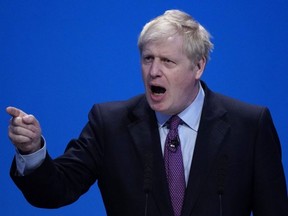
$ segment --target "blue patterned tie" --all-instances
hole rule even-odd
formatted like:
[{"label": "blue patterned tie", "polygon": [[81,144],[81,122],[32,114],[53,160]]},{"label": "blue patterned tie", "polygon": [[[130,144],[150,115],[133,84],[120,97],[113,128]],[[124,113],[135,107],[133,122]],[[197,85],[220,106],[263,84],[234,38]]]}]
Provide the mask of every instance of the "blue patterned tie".
[{"label": "blue patterned tie", "polygon": [[183,161],[180,143],[178,132],[178,127],[183,121],[176,115],[170,118],[167,122],[167,126],[169,130],[165,143],[164,154],[165,165],[167,178],[169,186],[170,196],[174,212],[174,216],[180,216],[182,208],[184,197],[186,185],[185,186],[185,181]]}]

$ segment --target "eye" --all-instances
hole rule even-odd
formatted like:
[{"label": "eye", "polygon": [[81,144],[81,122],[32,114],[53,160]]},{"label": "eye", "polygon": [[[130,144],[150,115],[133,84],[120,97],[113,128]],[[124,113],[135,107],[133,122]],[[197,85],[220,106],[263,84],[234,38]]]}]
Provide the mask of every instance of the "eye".
[{"label": "eye", "polygon": [[151,63],[154,59],[154,57],[150,55],[146,55],[145,57],[145,54],[142,58],[142,61],[145,63]]},{"label": "eye", "polygon": [[167,63],[172,63],[172,61],[166,58],[165,58],[161,60],[164,62]]},{"label": "eye", "polygon": [[172,66],[175,65],[175,62],[167,58],[162,58],[162,60],[161,60],[164,64],[168,66]]}]

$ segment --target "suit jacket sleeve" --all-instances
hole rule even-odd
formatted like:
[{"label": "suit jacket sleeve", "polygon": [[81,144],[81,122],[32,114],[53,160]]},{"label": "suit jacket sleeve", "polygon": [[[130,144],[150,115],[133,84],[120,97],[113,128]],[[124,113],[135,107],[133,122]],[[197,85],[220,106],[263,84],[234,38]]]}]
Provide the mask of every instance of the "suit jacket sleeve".
[{"label": "suit jacket sleeve", "polygon": [[32,173],[26,176],[19,176],[15,175],[16,171],[16,167],[15,160],[13,161],[10,173],[11,178],[22,192],[27,200],[34,206],[48,208],[57,208],[71,203],[78,199],[82,194],[86,192],[89,188],[96,180],[99,174],[100,160],[102,152],[100,145],[99,136],[96,137],[95,130],[97,130],[97,134],[101,134],[101,129],[96,127],[95,122],[97,122],[93,108],[89,114],[89,120],[77,140],[75,139],[70,141],[63,155],[53,160],[48,153],[42,165]]}]

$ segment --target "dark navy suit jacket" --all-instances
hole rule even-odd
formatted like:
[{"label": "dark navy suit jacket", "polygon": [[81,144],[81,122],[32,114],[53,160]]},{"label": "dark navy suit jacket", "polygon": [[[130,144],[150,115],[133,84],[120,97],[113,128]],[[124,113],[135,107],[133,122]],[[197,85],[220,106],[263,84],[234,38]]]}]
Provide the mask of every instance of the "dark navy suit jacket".
[{"label": "dark navy suit jacket", "polygon": [[[72,203],[88,190],[91,185],[97,181],[109,216],[131,216],[144,215],[145,200],[144,183],[148,185],[148,216],[172,216],[172,207],[170,201],[156,117],[154,112],[150,108],[143,94],[127,101],[98,104],[94,105],[89,114],[89,120],[78,139],[72,140],[68,145],[64,155],[52,160],[48,154],[43,164],[31,174],[21,177],[14,175],[16,170],[14,160],[11,170],[11,176],[26,198],[33,205],[46,208],[55,208]],[[219,216],[221,207],[223,216],[249,216],[252,209],[255,216],[288,216],[288,205],[286,184],[281,159],[281,147],[268,108],[249,105],[213,92],[202,82],[205,93],[205,99],[193,158],[182,212],[182,216]]]}]

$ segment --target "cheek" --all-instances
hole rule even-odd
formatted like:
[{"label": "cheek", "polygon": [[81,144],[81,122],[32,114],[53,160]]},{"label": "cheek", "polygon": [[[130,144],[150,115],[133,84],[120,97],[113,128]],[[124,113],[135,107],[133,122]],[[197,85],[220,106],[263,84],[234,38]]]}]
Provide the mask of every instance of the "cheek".
[{"label": "cheek", "polygon": [[148,71],[149,71],[146,65],[145,67],[142,63],[141,67],[141,71],[143,79],[144,78],[146,77],[147,79]]},{"label": "cheek", "polygon": [[171,89],[171,93],[173,96],[175,101],[176,100],[178,101],[187,100],[184,98],[189,97],[194,94],[195,79],[193,76],[187,77],[186,75],[185,79],[179,79],[175,80],[175,82],[172,88]]},{"label": "cheek", "polygon": [[181,75],[176,76],[171,79],[174,87],[174,90],[179,91],[184,91],[186,89],[192,88],[195,82],[195,74],[191,73],[193,72],[187,74]]},{"label": "cheek", "polygon": [[141,73],[142,79],[145,83],[145,80],[147,80],[147,74],[146,70],[142,67],[141,68]]}]

